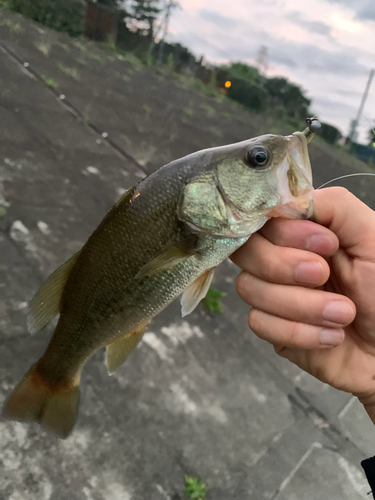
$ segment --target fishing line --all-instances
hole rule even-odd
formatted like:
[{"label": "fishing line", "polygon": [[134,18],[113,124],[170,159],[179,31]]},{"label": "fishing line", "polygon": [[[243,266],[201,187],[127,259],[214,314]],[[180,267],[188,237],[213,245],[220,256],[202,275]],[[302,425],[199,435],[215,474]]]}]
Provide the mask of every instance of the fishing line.
[{"label": "fishing line", "polygon": [[329,181],[328,181],[317,188],[315,189],[318,190],[331,183],[345,178],[356,176],[375,176],[375,173],[352,173],[354,174],[349,174],[337,177],[337,178],[332,179]]}]

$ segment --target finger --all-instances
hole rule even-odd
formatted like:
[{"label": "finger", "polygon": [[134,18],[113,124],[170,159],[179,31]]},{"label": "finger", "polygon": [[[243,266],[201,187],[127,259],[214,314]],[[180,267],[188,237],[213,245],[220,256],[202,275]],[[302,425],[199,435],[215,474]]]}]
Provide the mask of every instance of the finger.
[{"label": "finger", "polygon": [[344,188],[337,187],[314,191],[314,215],[317,222],[328,228],[337,235],[340,242],[340,246],[346,249],[352,256],[372,260],[374,259],[373,250],[375,243],[375,212]]},{"label": "finger", "polygon": [[236,279],[236,291],[244,302],[264,312],[290,320],[319,326],[336,327],[348,325],[352,322],[355,316],[355,307],[352,301],[344,296],[319,290],[295,286],[289,286],[271,283],[266,282],[246,272],[242,272]]},{"label": "finger", "polygon": [[[340,345],[344,339],[344,331],[341,329],[330,329],[288,320],[274,316],[253,308],[250,312],[248,318],[248,323],[250,328],[258,337],[269,342],[274,345],[302,349],[312,349],[332,347]],[[283,350],[276,347],[276,349]]]},{"label": "finger", "polygon": [[261,234],[275,245],[305,250],[316,253],[324,257],[330,257],[337,251],[339,244],[337,236],[331,231],[325,227],[311,221],[301,220],[289,220],[278,218],[276,219],[271,219],[260,231]]},{"label": "finger", "polygon": [[326,261],[321,257],[316,254],[309,252],[292,248],[281,247],[274,244],[260,234],[254,234],[245,245],[244,245],[231,257],[234,263],[251,274],[267,282],[293,285],[320,286],[324,284],[328,279],[330,274],[330,270]]}]

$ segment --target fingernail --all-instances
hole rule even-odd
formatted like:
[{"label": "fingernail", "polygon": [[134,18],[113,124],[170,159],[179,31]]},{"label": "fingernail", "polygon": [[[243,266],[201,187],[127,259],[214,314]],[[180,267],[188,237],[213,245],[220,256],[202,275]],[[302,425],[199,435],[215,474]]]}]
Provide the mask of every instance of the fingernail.
[{"label": "fingernail", "polygon": [[323,313],[323,319],[339,324],[347,324],[353,319],[354,313],[352,306],[346,302],[340,301],[332,301],[324,308]]},{"label": "fingernail", "polygon": [[320,283],[322,277],[323,269],[321,263],[317,262],[306,261],[299,264],[296,269],[295,274],[295,278],[296,282],[306,284],[316,284]]},{"label": "fingernail", "polygon": [[322,253],[327,251],[330,249],[332,242],[330,238],[324,235],[320,234],[314,234],[316,235],[312,235],[307,239],[306,244],[306,250],[316,253]]},{"label": "fingernail", "polygon": [[341,344],[344,339],[344,332],[341,330],[327,329],[323,329],[320,334],[320,343],[321,345],[330,346],[337,346]]}]

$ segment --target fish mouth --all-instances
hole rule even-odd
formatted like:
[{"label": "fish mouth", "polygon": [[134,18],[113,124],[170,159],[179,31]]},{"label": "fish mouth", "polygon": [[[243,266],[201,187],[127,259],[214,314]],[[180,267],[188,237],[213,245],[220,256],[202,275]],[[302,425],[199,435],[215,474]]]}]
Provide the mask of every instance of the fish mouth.
[{"label": "fish mouth", "polygon": [[287,137],[288,143],[288,151],[284,158],[276,170],[276,175],[280,196],[280,201],[267,215],[271,217],[282,217],[292,219],[310,219],[313,215],[313,198],[312,173],[310,161],[307,148],[308,140],[303,132],[296,132]]}]

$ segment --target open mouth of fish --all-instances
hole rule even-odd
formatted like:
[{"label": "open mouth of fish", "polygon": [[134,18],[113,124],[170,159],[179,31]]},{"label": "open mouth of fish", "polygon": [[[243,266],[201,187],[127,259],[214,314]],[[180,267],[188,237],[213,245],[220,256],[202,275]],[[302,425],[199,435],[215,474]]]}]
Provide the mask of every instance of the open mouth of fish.
[{"label": "open mouth of fish", "polygon": [[280,201],[271,211],[266,214],[270,217],[283,217],[293,219],[308,219],[312,217],[313,213],[313,196],[312,173],[307,147],[310,138],[306,136],[306,132],[296,132],[288,136],[289,142],[288,152],[276,171],[276,175],[280,196]]}]

